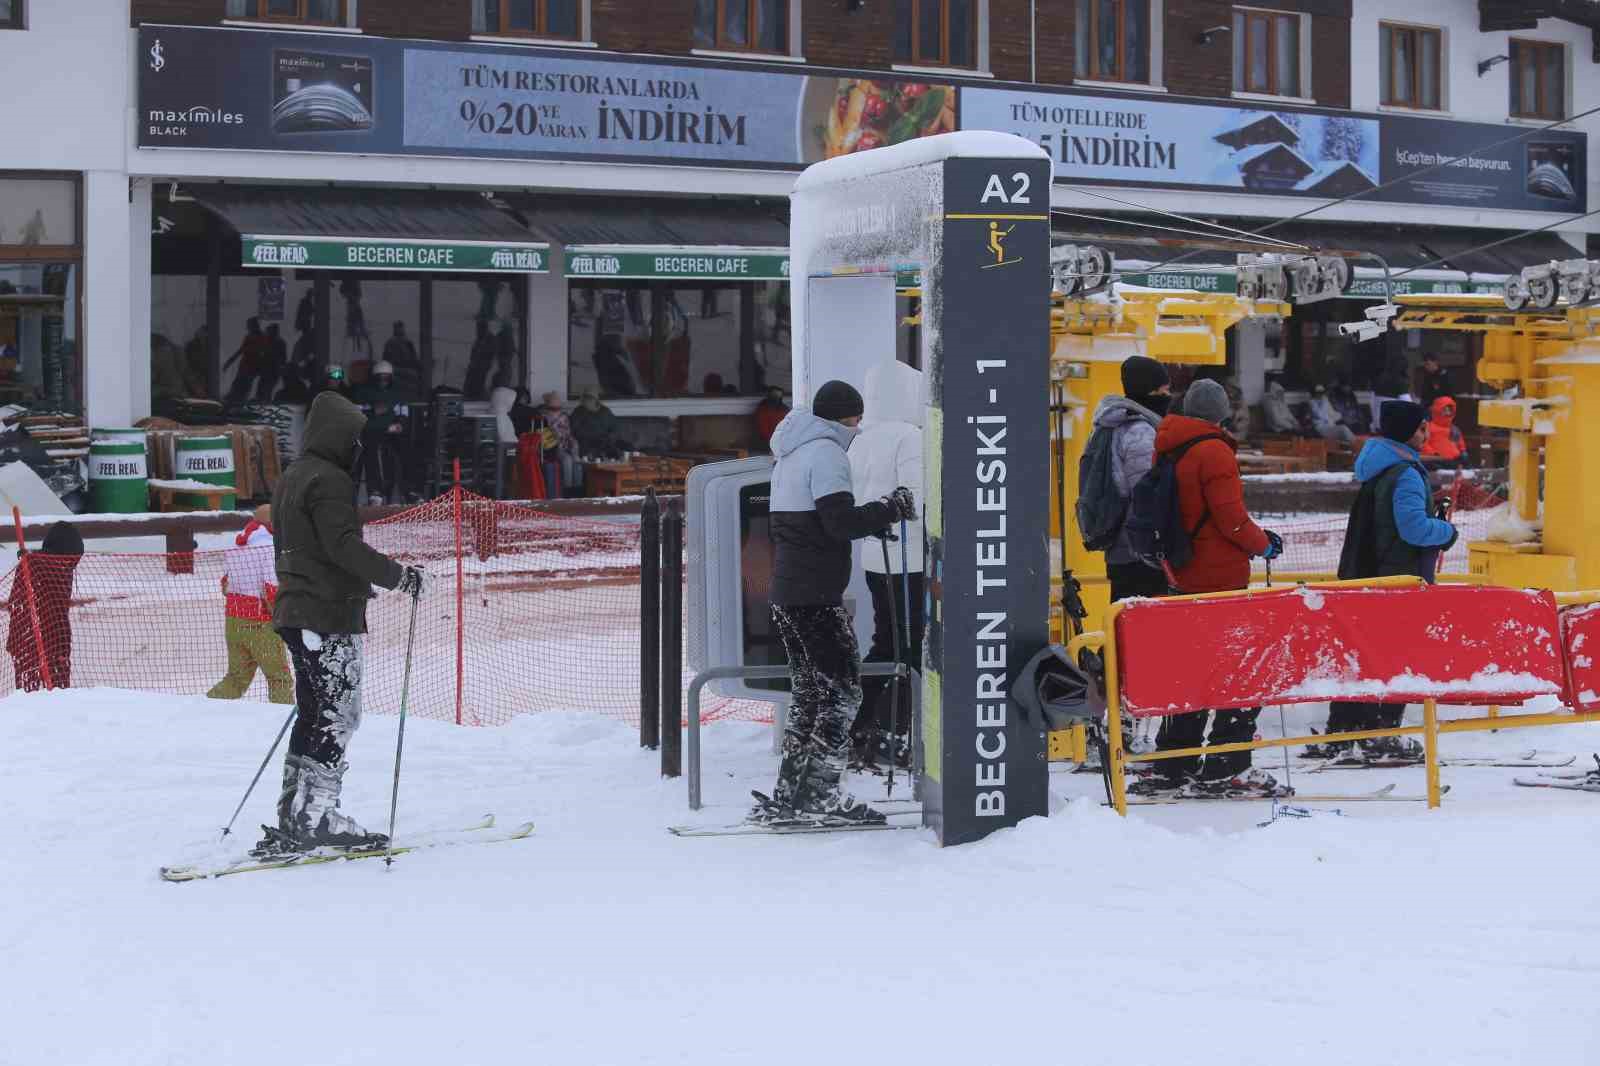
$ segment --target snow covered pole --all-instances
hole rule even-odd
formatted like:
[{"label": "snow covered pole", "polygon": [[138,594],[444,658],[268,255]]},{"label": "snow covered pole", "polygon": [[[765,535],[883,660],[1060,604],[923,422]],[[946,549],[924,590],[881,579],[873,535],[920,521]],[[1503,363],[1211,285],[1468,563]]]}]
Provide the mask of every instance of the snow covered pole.
[{"label": "snow covered pole", "polygon": [[386,867],[392,865],[399,782],[413,657],[414,644],[420,600],[420,589],[413,592],[399,712],[396,755],[391,796],[391,805],[385,859]]},{"label": "snow covered pole", "polygon": [[[896,598],[893,582],[894,573],[891,565],[887,530],[880,541],[885,571],[885,580],[888,584],[886,600],[888,609],[896,671],[891,680],[890,688],[891,702],[889,734],[888,742],[885,746],[889,754],[889,766],[886,778],[886,796],[892,796],[896,763],[895,739],[898,733],[902,659],[905,646],[902,642],[900,626],[896,608]],[[901,523],[902,539],[905,533],[906,524],[903,518]],[[902,584],[906,576],[902,573]]]},{"label": "snow covered pole", "polygon": [[675,500],[668,503],[662,527],[661,606],[662,627],[660,732],[661,774],[667,777],[681,776],[683,689],[683,545],[684,517],[679,502]]},{"label": "snow covered pole", "polygon": [[660,507],[653,488],[647,488],[641,511],[641,557],[640,580],[641,597],[640,712],[640,747],[650,749],[656,749],[660,742],[660,624],[661,620],[660,603],[661,584],[660,573]]}]

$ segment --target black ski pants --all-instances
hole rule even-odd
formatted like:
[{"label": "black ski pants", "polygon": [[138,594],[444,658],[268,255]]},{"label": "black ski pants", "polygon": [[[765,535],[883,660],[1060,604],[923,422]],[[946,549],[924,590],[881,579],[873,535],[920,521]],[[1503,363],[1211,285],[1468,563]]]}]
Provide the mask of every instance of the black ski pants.
[{"label": "black ski pants", "polygon": [[[1157,734],[1156,749],[1162,751],[1200,746],[1205,736],[1208,715],[1214,715],[1208,743],[1214,745],[1248,741],[1254,738],[1260,708],[1237,709],[1230,708],[1173,715],[1164,718]],[[1172,778],[1196,776],[1204,780],[1224,780],[1235,776],[1251,768],[1251,751],[1208,754],[1203,758],[1191,756],[1159,761],[1153,764],[1159,774]]]},{"label": "black ski pants", "polygon": [[1407,704],[1401,703],[1367,703],[1347,701],[1332,701],[1330,707],[1326,727],[1328,733],[1394,728],[1401,724]]},{"label": "black ski pants", "polygon": [[1110,585],[1110,598],[1112,602],[1134,597],[1161,597],[1169,594],[1171,590],[1164,571],[1147,566],[1139,562],[1124,563],[1107,563],[1107,573]]},{"label": "black ski pants", "polygon": [[773,606],[773,616],[791,668],[792,698],[782,744],[785,766],[812,777],[822,792],[836,787],[846,765],[850,726],[862,702],[859,652],[849,616],[842,606]]},{"label": "black ski pants", "polygon": [[[924,632],[924,574],[912,573],[908,580],[899,574],[885,574],[866,571],[865,576],[873,604],[874,632],[865,662],[893,662],[896,637],[890,621],[899,623],[900,642],[904,643],[907,596],[909,592],[910,645],[902,650],[900,661],[917,670],[921,669]],[[907,684],[900,685],[900,703],[897,717],[892,696],[893,679],[886,677],[862,678],[862,704],[851,731],[860,740],[893,729],[902,735],[908,733],[913,700]]]},{"label": "black ski pants", "polygon": [[306,644],[304,630],[288,628],[279,631],[290,653],[295,677],[296,716],[290,736],[288,755],[309,758],[326,767],[340,770],[350,740],[360,724],[361,712],[360,690],[362,670],[359,636],[346,634],[322,635],[320,647],[313,649]]}]

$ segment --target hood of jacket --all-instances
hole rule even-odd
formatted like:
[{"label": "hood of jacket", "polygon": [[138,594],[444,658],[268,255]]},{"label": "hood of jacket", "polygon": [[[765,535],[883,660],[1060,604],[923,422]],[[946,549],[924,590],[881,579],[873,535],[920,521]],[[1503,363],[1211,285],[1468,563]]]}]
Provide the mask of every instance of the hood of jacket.
[{"label": "hood of jacket", "polygon": [[1119,395],[1106,395],[1099,403],[1094,413],[1093,424],[1095,428],[1118,428],[1130,422],[1141,420],[1153,427],[1159,427],[1163,418],[1132,399]]},{"label": "hood of jacket", "polygon": [[795,408],[787,414],[774,431],[770,443],[774,455],[780,459],[806,444],[822,439],[831,439],[846,451],[859,431],[834,421],[817,417],[807,409]]},{"label": "hood of jacket", "polygon": [[873,423],[893,421],[922,427],[924,420],[924,374],[920,371],[897,360],[876,365],[866,375],[864,391],[864,421]]},{"label": "hood of jacket", "polygon": [[490,397],[489,404],[491,413],[497,416],[502,415],[508,415],[515,405],[517,396],[515,390],[504,386],[494,388]]},{"label": "hood of jacket", "polygon": [[1456,411],[1455,402],[1450,397],[1440,396],[1435,399],[1431,406],[1431,421],[1442,426],[1452,426]]},{"label": "hood of jacket", "polygon": [[1366,482],[1378,477],[1393,466],[1401,464],[1419,464],[1420,455],[1408,446],[1385,438],[1370,438],[1356,459],[1354,470],[1358,482]]},{"label": "hood of jacket", "polygon": [[236,546],[243,547],[270,546],[273,542],[272,529],[253,518],[236,537]]},{"label": "hood of jacket", "polygon": [[304,452],[332,463],[342,469],[349,469],[354,460],[356,445],[368,419],[351,401],[336,393],[323,391],[313,400],[307,418],[304,434]]},{"label": "hood of jacket", "polygon": [[1205,420],[1184,415],[1173,414],[1165,417],[1158,426],[1155,447],[1158,454],[1168,453],[1198,438],[1206,436],[1220,436],[1230,449],[1237,450],[1237,441],[1219,425]]}]

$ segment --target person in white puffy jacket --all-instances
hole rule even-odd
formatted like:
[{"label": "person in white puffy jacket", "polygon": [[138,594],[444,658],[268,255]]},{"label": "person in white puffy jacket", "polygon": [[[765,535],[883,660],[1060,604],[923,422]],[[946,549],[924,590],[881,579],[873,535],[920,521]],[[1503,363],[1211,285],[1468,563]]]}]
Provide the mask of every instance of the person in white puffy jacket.
[{"label": "person in white puffy jacket", "polygon": [[220,582],[225,598],[225,636],[228,654],[227,674],[206,694],[213,699],[240,699],[249,688],[259,667],[267,680],[269,701],[285,705],[294,702],[294,683],[285,646],[272,625],[272,608],[278,592],[270,505],[261,505],[225,554],[225,572]]},{"label": "person in white puffy jacket", "polygon": [[[856,499],[876,499],[893,492],[897,486],[910,486],[920,496],[923,484],[923,427],[925,407],[924,373],[898,361],[886,361],[870,369],[865,380],[863,426],[848,453]],[[888,541],[889,567],[887,574],[880,540],[862,540],[862,564],[874,608],[874,636],[865,662],[893,662],[895,641],[890,617],[899,618],[903,643],[907,597],[907,579],[901,576],[901,543]],[[897,724],[901,738],[910,730],[910,692],[902,685],[899,715],[893,715],[890,678],[863,678],[863,702],[852,731],[857,762],[876,762],[878,742]],[[923,530],[921,520],[907,520],[904,543],[905,567],[909,575],[910,645],[903,650],[902,661],[917,669],[921,669],[924,626]],[[907,745],[898,738],[892,747],[904,766]],[[890,532],[899,537],[898,525]]]}]

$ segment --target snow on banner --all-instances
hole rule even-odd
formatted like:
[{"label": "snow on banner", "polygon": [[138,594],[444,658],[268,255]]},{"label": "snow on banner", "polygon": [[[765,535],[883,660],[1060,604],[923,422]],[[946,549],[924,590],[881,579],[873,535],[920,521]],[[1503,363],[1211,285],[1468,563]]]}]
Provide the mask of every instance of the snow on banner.
[{"label": "snow on banner", "polygon": [[[1565,669],[1552,593],[1461,585],[1396,589],[1294,588],[1198,600],[1136,600],[1116,616],[1123,707],[1137,717],[1161,716],[1219,706],[1312,702],[1342,698],[1414,703],[1429,698],[1452,704],[1507,703],[1565,692]],[[1416,633],[1420,638],[1395,640],[1396,633]]]},{"label": "snow on banner", "polygon": [[[416,652],[408,714],[469,725],[501,725],[519,714],[552,710],[591,711],[637,723],[639,703],[639,529],[637,524],[566,517],[454,491],[366,527],[365,540],[403,563],[422,567],[428,578],[419,611]],[[80,561],[30,552],[0,583],[7,656],[0,657],[0,697],[20,689],[106,687],[203,696],[227,670],[222,590],[224,551],[166,554],[87,553]],[[368,604],[362,706],[367,713],[397,712],[410,605],[404,596],[380,591]],[[703,718],[770,719],[770,704],[750,701],[707,701]],[[266,700],[266,681],[258,674],[244,698]]]}]

